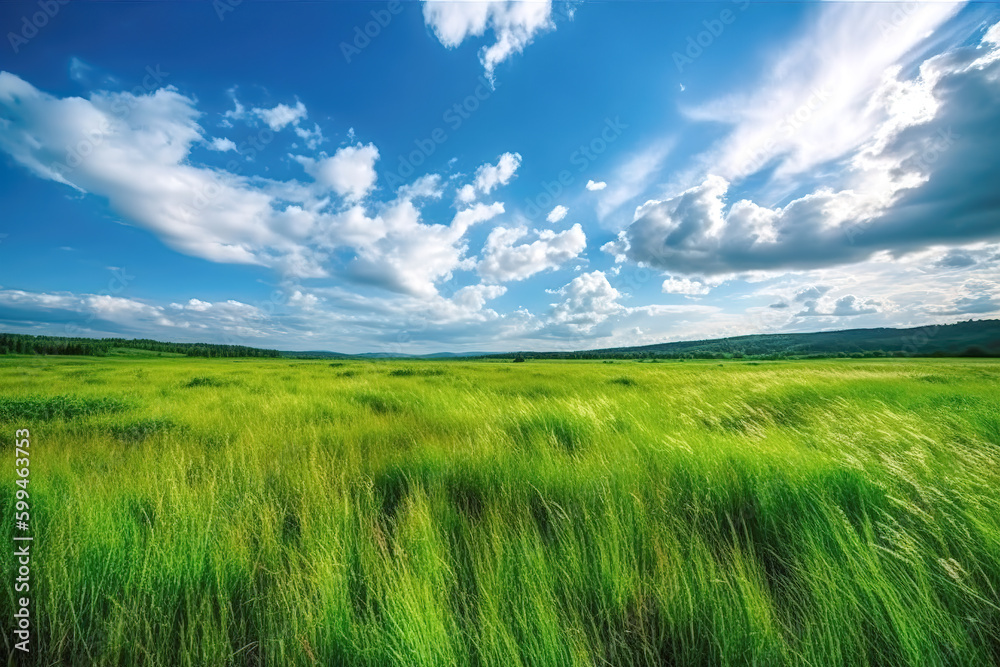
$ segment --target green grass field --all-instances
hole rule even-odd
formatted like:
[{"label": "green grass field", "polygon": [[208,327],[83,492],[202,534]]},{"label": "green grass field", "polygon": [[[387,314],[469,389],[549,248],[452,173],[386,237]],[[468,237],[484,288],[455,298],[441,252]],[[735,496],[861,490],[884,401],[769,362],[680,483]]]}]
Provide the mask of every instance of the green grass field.
[{"label": "green grass field", "polygon": [[[14,533],[14,429],[30,428],[34,664],[136,665],[981,665],[1000,664],[1000,364],[990,360],[838,360],[807,362],[341,362],[118,357],[98,358],[0,357],[0,423],[9,452],[0,473],[4,535]],[[8,576],[0,610],[6,628],[13,614],[15,592]],[[3,571],[15,570],[11,548],[2,548]]]}]

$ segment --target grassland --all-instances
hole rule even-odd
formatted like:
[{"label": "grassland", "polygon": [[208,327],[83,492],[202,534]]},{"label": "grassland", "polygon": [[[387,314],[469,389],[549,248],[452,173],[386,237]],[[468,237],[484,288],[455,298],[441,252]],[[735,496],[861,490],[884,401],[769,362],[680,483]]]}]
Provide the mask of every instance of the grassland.
[{"label": "grassland", "polygon": [[[0,356],[0,427],[11,444],[14,428],[31,428],[35,664],[138,665],[971,665],[1000,665],[1000,362],[988,360],[839,360],[804,362],[527,362],[356,362],[156,358],[49,358]],[[12,535],[13,454],[0,470],[4,535]],[[10,624],[15,595],[9,581],[0,597],[2,624]],[[13,571],[11,549],[2,548],[3,571]]]}]

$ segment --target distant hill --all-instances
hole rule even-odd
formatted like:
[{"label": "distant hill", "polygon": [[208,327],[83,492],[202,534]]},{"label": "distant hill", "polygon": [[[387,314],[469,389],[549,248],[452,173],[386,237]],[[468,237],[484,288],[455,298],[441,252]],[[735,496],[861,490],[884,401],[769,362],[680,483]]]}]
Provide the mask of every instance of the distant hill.
[{"label": "distant hill", "polygon": [[971,320],[947,325],[933,325],[904,329],[889,328],[857,329],[815,333],[761,334],[715,339],[673,342],[631,347],[608,348],[570,352],[453,353],[449,352],[415,355],[376,352],[353,355],[328,351],[280,351],[239,346],[195,343],[171,343],[145,339],[102,339],[70,338],[0,333],[0,354],[107,355],[137,356],[276,357],[302,359],[372,359],[395,358],[418,359],[512,359],[516,357],[547,359],[667,359],[690,358],[776,358],[854,356],[939,356],[1000,357],[1000,320]]},{"label": "distant hill", "polygon": [[1000,320],[970,320],[950,325],[931,325],[906,329],[884,328],[844,330],[828,332],[750,335],[726,338],[664,343],[642,346],[598,349],[574,352],[523,352],[489,356],[495,358],[512,358],[518,355],[533,358],[698,358],[755,357],[846,356],[1000,356]]}]

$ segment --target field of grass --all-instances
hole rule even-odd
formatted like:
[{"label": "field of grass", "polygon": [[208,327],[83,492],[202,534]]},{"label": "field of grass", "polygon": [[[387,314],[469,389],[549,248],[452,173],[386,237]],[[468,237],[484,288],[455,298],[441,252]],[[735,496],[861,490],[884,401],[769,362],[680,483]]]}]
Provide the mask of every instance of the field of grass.
[{"label": "field of grass", "polygon": [[[53,358],[0,356],[0,426],[10,450],[0,474],[4,536],[14,533],[13,430],[31,428],[34,664],[137,665],[872,665],[1000,665],[1000,362],[988,360],[839,360],[800,362],[359,362],[158,358]],[[0,602],[3,627],[9,628],[16,598],[8,576]],[[3,572],[15,570],[11,548],[1,548]]]}]

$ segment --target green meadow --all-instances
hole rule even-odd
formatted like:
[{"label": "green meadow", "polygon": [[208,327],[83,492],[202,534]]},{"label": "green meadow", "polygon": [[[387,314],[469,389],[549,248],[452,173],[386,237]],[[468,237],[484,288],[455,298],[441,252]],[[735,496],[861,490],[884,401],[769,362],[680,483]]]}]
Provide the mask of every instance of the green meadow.
[{"label": "green meadow", "polygon": [[[1000,665],[1000,361],[984,359],[892,359],[767,362],[444,362],[193,359],[135,354],[116,358],[0,356],[0,425],[9,451],[0,472],[4,536],[14,534],[14,430],[31,430],[32,665],[452,665],[473,667],[546,665]],[[7,575],[0,601],[6,649],[12,650],[13,583]],[[10,546],[0,549],[4,573],[16,570]]]}]

